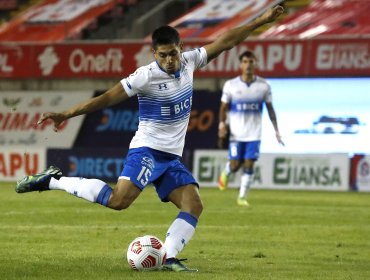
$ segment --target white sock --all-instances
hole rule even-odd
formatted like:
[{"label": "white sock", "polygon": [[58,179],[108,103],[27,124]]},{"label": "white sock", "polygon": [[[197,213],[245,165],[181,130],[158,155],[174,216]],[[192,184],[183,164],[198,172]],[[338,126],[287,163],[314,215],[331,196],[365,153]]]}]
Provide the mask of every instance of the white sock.
[{"label": "white sock", "polygon": [[63,190],[71,194],[76,196],[87,200],[91,202],[96,202],[106,206],[107,201],[108,202],[110,194],[112,190],[106,183],[100,180],[96,179],[89,179],[78,177],[62,177],[58,180],[52,177],[49,184],[49,188],[52,190]]},{"label": "white sock", "polygon": [[241,183],[239,193],[239,197],[242,198],[246,198],[252,182],[253,178],[253,174],[251,174],[243,173],[241,177]]},{"label": "white sock", "polygon": [[195,228],[197,223],[197,218],[188,213],[184,212],[180,212],[174,222],[172,223],[167,232],[166,239],[164,245],[166,249],[167,258],[174,258],[182,251],[184,247],[189,241],[195,232]]}]

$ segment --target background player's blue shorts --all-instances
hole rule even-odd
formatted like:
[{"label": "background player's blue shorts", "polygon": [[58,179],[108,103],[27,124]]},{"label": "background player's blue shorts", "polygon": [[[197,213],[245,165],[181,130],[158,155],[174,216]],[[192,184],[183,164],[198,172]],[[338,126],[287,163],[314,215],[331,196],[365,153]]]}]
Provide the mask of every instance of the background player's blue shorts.
[{"label": "background player's blue shorts", "polygon": [[142,190],[149,184],[153,184],[155,187],[158,195],[161,200],[168,203],[168,195],[175,189],[189,184],[193,184],[200,187],[192,175],[180,161],[180,157],[176,155],[160,151],[145,147],[131,149],[129,151],[121,175],[122,176],[127,178]]},{"label": "background player's blue shorts", "polygon": [[258,141],[240,142],[233,141],[229,143],[229,148],[228,155],[230,160],[242,160],[247,159],[256,160],[259,158],[260,150],[260,145],[261,141]]}]

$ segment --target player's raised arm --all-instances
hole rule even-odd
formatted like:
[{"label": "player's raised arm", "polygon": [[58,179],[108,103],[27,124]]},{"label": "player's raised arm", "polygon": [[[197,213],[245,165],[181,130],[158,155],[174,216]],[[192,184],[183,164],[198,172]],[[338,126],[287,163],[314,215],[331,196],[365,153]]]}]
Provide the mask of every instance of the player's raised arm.
[{"label": "player's raised arm", "polygon": [[45,120],[50,119],[54,122],[54,130],[56,131],[61,123],[67,119],[77,116],[90,113],[116,104],[125,100],[128,99],[128,96],[120,82],[118,83],[103,94],[93,98],[87,101],[82,102],[76,105],[65,111],[59,113],[49,112],[43,114],[37,124],[42,124]]},{"label": "player's raised arm", "polygon": [[259,17],[249,23],[236,28],[234,28],[226,32],[213,42],[209,44],[204,46],[206,50],[208,58],[208,62],[215,58],[224,51],[231,49],[235,46],[242,42],[249,36],[252,31],[261,26],[267,23],[272,22],[282,14],[284,10],[282,6],[277,6],[268,10],[263,14]]}]

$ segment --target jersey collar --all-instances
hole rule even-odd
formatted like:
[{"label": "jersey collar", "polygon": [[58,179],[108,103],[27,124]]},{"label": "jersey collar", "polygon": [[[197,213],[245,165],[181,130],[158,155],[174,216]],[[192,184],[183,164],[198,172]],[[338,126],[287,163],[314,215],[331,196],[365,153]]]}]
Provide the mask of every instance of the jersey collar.
[{"label": "jersey collar", "polygon": [[182,66],[182,64],[180,64],[180,69],[173,74],[168,74],[160,65],[156,60],[156,63],[160,70],[165,73],[171,76],[172,77],[176,78],[180,78],[180,74]]},{"label": "jersey collar", "polygon": [[249,83],[244,81],[241,76],[239,76],[240,80],[248,86],[248,87],[257,80],[257,76],[255,75],[253,80]]}]

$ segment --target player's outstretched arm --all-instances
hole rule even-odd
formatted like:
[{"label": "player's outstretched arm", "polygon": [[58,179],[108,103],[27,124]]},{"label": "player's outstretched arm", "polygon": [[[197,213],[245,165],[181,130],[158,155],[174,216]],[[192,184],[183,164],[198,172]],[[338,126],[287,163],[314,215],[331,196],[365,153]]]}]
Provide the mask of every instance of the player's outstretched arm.
[{"label": "player's outstretched arm", "polygon": [[65,111],[59,113],[51,112],[44,113],[41,117],[37,124],[40,124],[49,119],[51,119],[54,123],[54,131],[57,131],[60,124],[67,119],[77,116],[90,113],[116,104],[125,100],[129,98],[127,94],[120,83],[118,83],[107,91],[101,95],[84,102],[82,102],[71,108]]},{"label": "player's outstretched arm", "polygon": [[223,34],[217,39],[213,42],[204,46],[206,50],[208,58],[208,62],[215,58],[224,51],[231,49],[235,46],[242,42],[249,36],[252,31],[261,26],[267,23],[272,22],[281,15],[284,11],[283,7],[279,6],[270,9],[260,16],[253,21],[249,23],[236,28],[231,29]]}]

